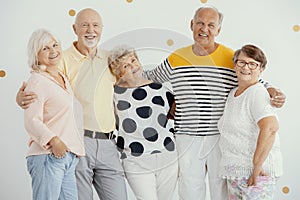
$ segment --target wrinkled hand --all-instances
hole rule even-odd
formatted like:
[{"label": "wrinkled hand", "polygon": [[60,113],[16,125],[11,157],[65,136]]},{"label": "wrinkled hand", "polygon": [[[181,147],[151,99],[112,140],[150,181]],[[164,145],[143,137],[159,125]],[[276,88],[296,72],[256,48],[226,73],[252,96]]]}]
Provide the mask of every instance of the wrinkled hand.
[{"label": "wrinkled hand", "polygon": [[256,186],[257,182],[257,180],[256,180],[258,176],[268,176],[268,174],[263,171],[262,167],[254,167],[253,171],[247,182],[248,186]]},{"label": "wrinkled hand", "polygon": [[52,138],[49,143],[51,147],[51,150],[53,154],[56,158],[61,158],[66,154],[67,150],[67,148],[65,144],[59,137],[56,136]]},{"label": "wrinkled hand", "polygon": [[19,106],[24,109],[26,109],[31,105],[29,104],[33,103],[36,98],[36,94],[32,92],[26,92],[24,91],[26,87],[26,83],[24,81],[16,96],[16,101]]},{"label": "wrinkled hand", "polygon": [[283,93],[283,92],[278,89],[273,88],[269,88],[267,89],[268,91],[270,96],[270,100],[273,107],[280,108],[283,106],[286,100],[286,96]]}]

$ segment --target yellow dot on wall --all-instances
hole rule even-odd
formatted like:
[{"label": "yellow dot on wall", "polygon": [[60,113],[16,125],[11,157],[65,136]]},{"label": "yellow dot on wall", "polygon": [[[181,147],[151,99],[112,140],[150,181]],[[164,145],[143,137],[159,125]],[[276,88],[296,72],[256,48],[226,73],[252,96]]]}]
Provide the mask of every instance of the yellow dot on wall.
[{"label": "yellow dot on wall", "polygon": [[294,25],[293,28],[294,31],[296,32],[300,31],[300,26],[298,25]]},{"label": "yellow dot on wall", "polygon": [[282,188],[282,192],[285,194],[288,194],[290,190],[289,187],[286,186]]},{"label": "yellow dot on wall", "polygon": [[134,0],[125,0],[129,3],[130,3]]},{"label": "yellow dot on wall", "polygon": [[207,3],[207,0],[201,0],[202,3]]},{"label": "yellow dot on wall", "polygon": [[76,15],[76,11],[72,9],[70,10],[69,11],[69,15],[71,16],[75,16]]},{"label": "yellow dot on wall", "polygon": [[175,42],[171,39],[169,39],[168,38],[167,43],[168,46],[172,46],[174,43]]},{"label": "yellow dot on wall", "polygon": [[6,73],[4,70],[0,70],[0,77],[5,77]]}]

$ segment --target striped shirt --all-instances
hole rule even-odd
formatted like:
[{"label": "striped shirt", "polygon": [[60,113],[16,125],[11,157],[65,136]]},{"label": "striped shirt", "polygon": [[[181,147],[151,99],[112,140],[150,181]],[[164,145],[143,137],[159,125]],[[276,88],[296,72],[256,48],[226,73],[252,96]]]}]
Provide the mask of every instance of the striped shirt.
[{"label": "striped shirt", "polygon": [[223,112],[226,99],[231,89],[237,85],[237,78],[233,69],[234,65],[232,60],[234,51],[220,44],[217,49],[211,54],[207,56],[196,56],[192,50],[192,46],[190,46],[179,49],[171,54],[164,62],[154,69],[149,71],[145,71],[145,76],[148,78],[158,82],[170,82],[172,86],[175,97],[176,106],[175,115],[175,134],[182,134],[200,136],[207,136],[219,134],[217,123]]}]

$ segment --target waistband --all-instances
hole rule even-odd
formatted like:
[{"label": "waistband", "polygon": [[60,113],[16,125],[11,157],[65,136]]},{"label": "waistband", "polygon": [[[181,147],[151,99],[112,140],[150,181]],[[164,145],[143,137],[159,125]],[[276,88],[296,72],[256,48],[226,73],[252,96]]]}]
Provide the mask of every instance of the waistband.
[{"label": "waistband", "polygon": [[88,130],[84,130],[84,136],[89,137],[95,139],[115,139],[116,136],[112,133],[114,132],[112,131],[108,133],[94,131]]}]

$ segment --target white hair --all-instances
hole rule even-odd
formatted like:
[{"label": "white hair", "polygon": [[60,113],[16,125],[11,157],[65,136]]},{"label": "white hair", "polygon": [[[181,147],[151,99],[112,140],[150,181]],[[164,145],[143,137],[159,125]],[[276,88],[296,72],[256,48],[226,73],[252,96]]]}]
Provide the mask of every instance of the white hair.
[{"label": "white hair", "polygon": [[119,45],[112,49],[109,53],[108,60],[108,64],[111,71],[113,75],[118,76],[120,72],[120,65],[124,57],[125,57],[128,55],[132,54],[138,59],[137,55],[134,49],[134,48],[131,47],[126,45]]},{"label": "white hair", "polygon": [[195,20],[199,11],[203,9],[205,9],[209,8],[214,10],[218,13],[219,17],[219,25],[221,26],[223,19],[223,14],[220,12],[219,11],[216,7],[209,5],[205,5],[207,6],[203,6],[197,9],[194,14],[193,20]]},{"label": "white hair", "polygon": [[45,71],[46,67],[44,65],[40,65],[38,61],[38,52],[48,43],[53,39],[57,42],[59,42],[59,41],[52,33],[45,29],[38,29],[31,34],[28,44],[27,48],[28,50],[28,63],[32,70],[37,71]]}]

